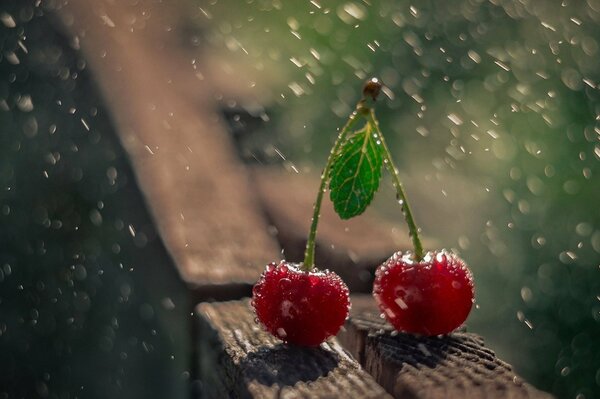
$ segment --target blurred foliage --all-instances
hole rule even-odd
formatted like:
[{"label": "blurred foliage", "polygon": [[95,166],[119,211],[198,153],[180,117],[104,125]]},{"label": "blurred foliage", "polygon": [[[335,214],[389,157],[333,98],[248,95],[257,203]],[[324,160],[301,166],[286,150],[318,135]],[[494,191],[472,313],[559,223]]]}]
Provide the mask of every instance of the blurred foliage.
[{"label": "blurred foliage", "polygon": [[[0,398],[34,398],[174,397],[185,392],[186,342],[188,308],[167,257],[146,211],[124,152],[114,134],[108,117],[75,42],[71,42],[58,31],[56,18],[45,15],[52,10],[36,1],[2,1],[0,11]],[[156,267],[162,267],[160,278],[155,277]]]},{"label": "blurred foliage", "polygon": [[[269,110],[262,136],[252,136],[245,145],[246,157],[264,162],[283,157],[288,168],[304,171],[323,164],[336,130],[355,106],[363,79],[378,75],[389,87],[387,100],[380,101],[377,115],[405,174],[409,198],[413,198],[424,232],[447,246],[455,246],[469,262],[476,276],[478,306],[469,319],[469,329],[479,333],[530,382],[563,398],[591,398],[600,396],[600,168],[600,91],[600,0],[562,1],[457,0],[438,2],[377,1],[293,2],[250,0],[232,6],[228,1],[196,1],[194,19],[203,29],[210,54],[221,54],[222,70],[234,77],[245,76],[241,85],[251,93],[252,100],[224,103],[254,110],[257,103]],[[403,223],[392,201],[380,204],[382,214]]]}]

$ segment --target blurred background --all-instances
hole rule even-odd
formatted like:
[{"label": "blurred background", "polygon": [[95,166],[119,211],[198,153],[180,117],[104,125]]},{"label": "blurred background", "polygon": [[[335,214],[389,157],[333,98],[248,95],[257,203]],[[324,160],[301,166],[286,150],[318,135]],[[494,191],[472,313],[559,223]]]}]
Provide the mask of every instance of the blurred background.
[{"label": "blurred background", "polygon": [[[449,0],[444,2],[370,1],[307,2],[192,0],[173,3],[183,11],[178,34],[190,51],[190,69],[201,62],[220,72],[212,96],[229,118],[244,158],[251,163],[280,163],[282,167],[302,173],[320,171],[336,133],[358,101],[363,80],[378,75],[387,86],[376,107],[381,126],[396,159],[417,220],[426,236],[461,253],[475,274],[477,304],[467,322],[468,330],[481,334],[492,349],[530,383],[561,398],[600,398],[600,0],[574,1]],[[77,48],[62,35],[55,13],[61,2],[4,2],[0,7],[0,361],[0,397],[184,397],[189,376],[184,340],[187,305],[175,275],[155,290],[148,289],[148,274],[138,272],[139,265],[169,263],[136,187],[124,149],[112,132],[110,116]],[[405,229],[386,174],[374,204],[381,216]],[[245,113],[260,119],[250,131],[236,115]],[[198,80],[209,79],[205,69],[197,69]],[[225,85],[235,87],[235,97]]]}]

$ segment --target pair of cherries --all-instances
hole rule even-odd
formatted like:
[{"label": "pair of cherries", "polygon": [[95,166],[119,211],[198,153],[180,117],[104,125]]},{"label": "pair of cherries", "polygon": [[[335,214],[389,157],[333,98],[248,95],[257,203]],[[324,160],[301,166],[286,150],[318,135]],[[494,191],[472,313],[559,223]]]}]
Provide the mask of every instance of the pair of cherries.
[{"label": "pair of cherries", "polygon": [[[414,251],[395,253],[377,269],[372,293],[383,315],[394,328],[404,332],[430,336],[450,333],[465,321],[471,309],[474,298],[473,278],[464,261],[455,254],[444,250],[424,253],[419,237],[419,231],[414,221],[396,169],[371,105],[382,89],[382,83],[374,77],[363,86],[363,97],[344,128],[340,132],[322,175],[307,243],[304,261],[300,264],[283,261],[269,264],[254,287],[252,304],[258,319],[270,333],[287,343],[305,346],[316,346],[338,333],[349,314],[350,304],[349,289],[338,275],[328,270],[321,271],[314,267],[315,239],[323,194],[332,170],[340,172],[340,164],[335,165],[336,161],[343,161],[342,166],[351,165],[356,169],[342,171],[345,182],[360,175],[360,166],[370,164],[385,165],[392,176],[397,195],[412,238]],[[369,186],[370,193],[345,191],[339,195],[351,193],[360,202],[356,208],[361,208],[353,213],[338,212],[342,218],[350,218],[360,213],[369,203],[378,184],[378,179],[377,184]],[[361,119],[366,119],[365,128],[356,132],[348,139],[354,125]],[[366,183],[372,183],[373,176],[380,176],[377,170],[366,170]],[[344,151],[349,151],[345,157]]]},{"label": "pair of cherries", "polygon": [[[474,291],[472,275],[462,259],[449,251],[428,252],[420,261],[415,260],[410,252],[398,252],[393,255],[377,269],[373,290],[373,294],[383,315],[397,331],[430,336],[450,333],[465,321],[472,307]],[[314,270],[309,272],[302,271],[297,263],[282,262],[269,264],[253,289],[253,304],[258,318],[267,331],[285,342],[306,346],[315,346],[338,333],[348,316],[350,306],[349,289],[335,272]]]}]

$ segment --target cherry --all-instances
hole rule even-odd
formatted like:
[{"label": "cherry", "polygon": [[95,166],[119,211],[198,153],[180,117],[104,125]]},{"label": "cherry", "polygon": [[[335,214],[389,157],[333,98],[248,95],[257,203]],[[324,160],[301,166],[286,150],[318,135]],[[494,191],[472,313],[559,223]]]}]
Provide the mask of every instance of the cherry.
[{"label": "cherry", "polygon": [[316,346],[328,338],[336,335],[348,316],[350,304],[348,288],[338,275],[329,271],[319,271],[313,268],[310,272],[301,269],[299,264],[282,261],[278,264],[273,262],[268,265],[253,289],[253,305],[258,319],[266,329],[270,333],[287,343],[305,346]]},{"label": "cherry", "polygon": [[431,336],[450,333],[465,321],[471,309],[474,299],[473,276],[463,260],[453,253],[444,250],[426,253],[421,260],[417,261],[411,252],[397,252],[379,267],[376,273],[373,294],[388,322],[400,331]]},{"label": "cherry", "polygon": [[397,330],[424,335],[437,335],[450,333],[464,322],[470,311],[473,301],[473,278],[465,263],[456,255],[446,251],[424,252],[420,237],[420,230],[416,224],[395,164],[375,116],[374,110],[370,109],[366,115],[370,124],[376,132],[384,164],[391,175],[397,199],[408,227],[413,246],[414,252],[396,253],[377,269],[373,293],[385,317]]},{"label": "cherry", "polygon": [[[258,319],[268,332],[288,343],[306,346],[317,346],[328,338],[337,334],[348,315],[350,304],[348,288],[338,275],[329,271],[320,271],[315,268],[315,246],[317,229],[323,197],[333,162],[347,137],[351,132],[354,125],[365,116],[364,109],[365,97],[357,104],[357,108],[351,115],[345,126],[340,130],[322,173],[313,210],[313,215],[309,230],[303,262],[298,264],[284,261],[269,264],[254,287],[252,304]],[[373,91],[380,82],[373,81],[368,92],[374,99],[377,95]]]}]

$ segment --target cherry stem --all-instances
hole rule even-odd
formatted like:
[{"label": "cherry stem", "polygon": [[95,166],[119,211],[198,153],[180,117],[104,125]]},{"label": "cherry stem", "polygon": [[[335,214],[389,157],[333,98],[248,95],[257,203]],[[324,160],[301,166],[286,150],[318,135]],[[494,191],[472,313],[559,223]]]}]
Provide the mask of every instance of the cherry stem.
[{"label": "cherry stem", "polygon": [[398,170],[393,161],[391,153],[379,128],[379,124],[375,116],[375,112],[372,108],[367,116],[369,123],[373,125],[377,133],[383,149],[384,163],[387,169],[392,176],[394,186],[396,190],[398,200],[401,206],[402,212],[409,228],[409,234],[412,240],[414,251],[414,255],[417,261],[423,260],[423,247],[419,235],[419,230],[415,224],[409,204],[401,182],[399,177]]},{"label": "cherry stem", "polygon": [[315,242],[317,229],[323,196],[326,190],[326,184],[328,180],[332,163],[348,133],[360,118],[369,112],[365,107],[363,98],[357,105],[356,109],[350,116],[347,122],[340,132],[330,153],[325,167],[322,172],[320,184],[316,199],[313,208],[313,215],[305,251],[304,260],[301,269],[306,272],[310,272],[314,268],[315,252]]}]

